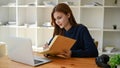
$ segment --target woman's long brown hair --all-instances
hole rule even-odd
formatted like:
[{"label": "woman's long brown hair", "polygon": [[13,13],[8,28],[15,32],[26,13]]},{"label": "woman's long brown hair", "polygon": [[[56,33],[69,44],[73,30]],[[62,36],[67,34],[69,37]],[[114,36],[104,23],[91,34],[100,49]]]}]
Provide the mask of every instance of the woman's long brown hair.
[{"label": "woman's long brown hair", "polygon": [[56,11],[59,12],[61,12],[67,15],[69,12],[70,16],[69,21],[72,26],[76,26],[77,24],[72,12],[72,11],[68,5],[64,3],[60,3],[54,7],[52,13],[51,12],[51,17],[52,21],[51,22],[52,26],[54,26],[54,30],[53,37],[56,35],[64,35],[63,29],[62,29],[55,23],[54,14]]}]

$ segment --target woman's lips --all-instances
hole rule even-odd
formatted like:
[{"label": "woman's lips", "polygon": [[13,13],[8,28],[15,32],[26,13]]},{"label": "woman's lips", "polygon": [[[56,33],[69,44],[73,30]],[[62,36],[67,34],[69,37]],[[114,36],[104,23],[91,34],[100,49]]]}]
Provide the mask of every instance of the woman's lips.
[{"label": "woman's lips", "polygon": [[62,24],[59,24],[59,26],[62,26]]}]

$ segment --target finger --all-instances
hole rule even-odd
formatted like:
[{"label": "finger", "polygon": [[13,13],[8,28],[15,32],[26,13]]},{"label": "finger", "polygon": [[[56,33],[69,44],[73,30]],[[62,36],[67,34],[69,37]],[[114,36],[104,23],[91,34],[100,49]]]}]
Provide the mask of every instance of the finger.
[{"label": "finger", "polygon": [[44,49],[48,48],[49,46],[48,45],[44,45],[43,48]]},{"label": "finger", "polygon": [[72,57],[71,56],[70,52],[68,53],[67,53],[62,54],[68,58]]},{"label": "finger", "polygon": [[66,58],[66,56],[62,55],[55,55],[62,58]]},{"label": "finger", "polygon": [[49,57],[51,55],[47,54],[44,54],[45,57]]},{"label": "finger", "polygon": [[66,50],[64,51],[67,55],[71,56],[71,50]]},{"label": "finger", "polygon": [[60,54],[59,54],[56,56],[63,58],[69,58],[70,56],[68,54],[64,53]]}]

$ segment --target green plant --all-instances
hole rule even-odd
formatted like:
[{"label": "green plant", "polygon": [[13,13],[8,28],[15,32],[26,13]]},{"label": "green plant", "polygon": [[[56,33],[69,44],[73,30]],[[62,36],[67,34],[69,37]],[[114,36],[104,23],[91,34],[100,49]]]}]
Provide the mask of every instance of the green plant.
[{"label": "green plant", "polygon": [[118,65],[120,65],[120,54],[118,54],[110,56],[109,65],[110,63],[111,68],[114,68]]}]

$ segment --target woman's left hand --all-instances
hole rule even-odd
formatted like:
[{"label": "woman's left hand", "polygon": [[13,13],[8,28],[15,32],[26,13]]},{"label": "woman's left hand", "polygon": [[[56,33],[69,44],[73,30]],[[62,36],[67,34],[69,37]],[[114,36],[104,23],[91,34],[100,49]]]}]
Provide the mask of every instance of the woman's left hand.
[{"label": "woman's left hand", "polygon": [[56,55],[56,56],[64,58],[70,58],[71,56],[71,51],[69,50],[64,50],[63,52]]}]

